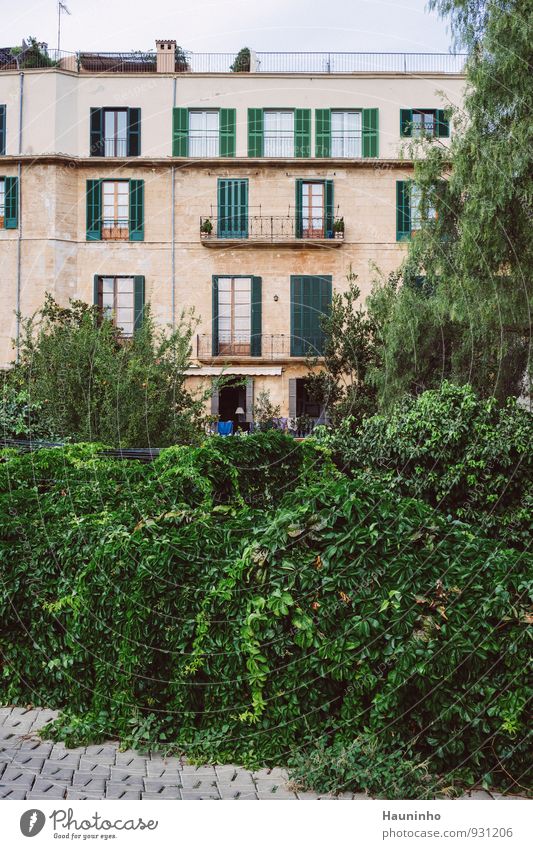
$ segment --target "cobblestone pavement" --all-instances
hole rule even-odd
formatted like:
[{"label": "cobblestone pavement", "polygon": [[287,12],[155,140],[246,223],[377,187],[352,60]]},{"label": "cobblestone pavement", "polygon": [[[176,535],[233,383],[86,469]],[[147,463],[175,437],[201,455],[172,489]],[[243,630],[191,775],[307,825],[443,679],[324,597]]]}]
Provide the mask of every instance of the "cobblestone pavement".
[{"label": "cobblestone pavement", "polygon": [[[177,757],[164,757],[156,753],[142,754],[134,750],[120,751],[116,742],[70,749],[61,744],[44,741],[35,733],[58,714],[52,710],[0,707],[0,799],[12,800],[35,799],[81,799],[282,800],[333,798],[312,793],[294,792],[286,783],[287,773],[279,768],[250,771],[234,765],[215,766],[211,765],[194,766]],[[365,799],[364,794],[346,793],[334,798],[341,800]],[[486,792],[471,793],[471,798],[491,798]]]}]

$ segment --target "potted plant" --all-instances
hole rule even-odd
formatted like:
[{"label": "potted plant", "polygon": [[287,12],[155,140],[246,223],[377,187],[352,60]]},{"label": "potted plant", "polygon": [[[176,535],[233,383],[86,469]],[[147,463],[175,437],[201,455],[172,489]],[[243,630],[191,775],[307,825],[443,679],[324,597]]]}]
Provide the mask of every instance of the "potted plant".
[{"label": "potted plant", "polygon": [[209,218],[201,220],[200,232],[202,238],[208,238],[211,234],[213,230],[213,225]]},{"label": "potted plant", "polygon": [[243,47],[238,53],[233,63],[230,67],[230,72],[249,72],[251,65],[251,55],[249,47]]},{"label": "potted plant", "polygon": [[334,231],[335,239],[344,239],[344,221],[343,217],[342,217],[335,220],[334,225]]}]

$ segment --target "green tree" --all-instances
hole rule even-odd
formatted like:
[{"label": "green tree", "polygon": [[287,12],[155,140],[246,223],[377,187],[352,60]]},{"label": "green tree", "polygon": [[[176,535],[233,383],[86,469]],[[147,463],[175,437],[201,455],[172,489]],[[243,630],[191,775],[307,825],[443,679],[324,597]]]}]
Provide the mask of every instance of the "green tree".
[{"label": "green tree", "polygon": [[193,396],[185,387],[194,323],[194,316],[183,314],[175,330],[169,334],[156,328],[147,306],[142,326],[131,339],[123,339],[110,320],[100,320],[96,308],[79,301],[71,301],[69,307],[63,309],[48,295],[40,313],[22,322],[20,361],[8,378],[25,390],[29,402],[38,410],[42,426],[59,437],[70,437],[77,441],[96,441],[123,447],[161,446],[193,442],[201,436],[206,395]]},{"label": "green tree", "polygon": [[375,366],[377,357],[376,340],[377,327],[375,317],[366,311],[360,301],[360,290],[356,283],[357,277],[350,268],[347,275],[348,287],[346,292],[333,294],[330,312],[321,319],[325,342],[323,358],[323,369],[316,371],[310,370],[318,364],[317,357],[308,361],[310,372],[307,378],[307,389],[317,403],[326,406],[330,420],[335,426],[350,415],[356,423],[376,410],[376,391],[368,379],[371,369]]},{"label": "green tree", "polygon": [[[403,389],[417,390],[437,385],[444,378],[471,383],[482,396],[494,395],[500,399],[519,394],[531,365],[532,248],[531,244],[533,124],[531,120],[533,97],[530,78],[532,5],[522,0],[431,0],[430,7],[450,17],[456,47],[468,48],[464,110],[452,109],[454,131],[449,148],[436,139],[417,139],[410,142],[409,153],[415,160],[415,178],[422,191],[422,210],[434,205],[437,218],[427,219],[412,240],[401,276],[404,284],[392,296],[390,288],[373,293],[373,307],[385,312],[382,338],[384,370],[376,375],[381,401],[394,400]],[[416,285],[424,277],[424,286]]]}]

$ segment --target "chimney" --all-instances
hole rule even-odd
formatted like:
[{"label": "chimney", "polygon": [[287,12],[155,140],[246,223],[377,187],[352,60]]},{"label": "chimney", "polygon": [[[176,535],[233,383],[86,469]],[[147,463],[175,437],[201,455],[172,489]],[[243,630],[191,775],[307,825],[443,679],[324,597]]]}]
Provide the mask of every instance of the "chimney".
[{"label": "chimney", "polygon": [[157,73],[174,73],[175,69],[175,62],[176,40],[156,40],[157,60]]}]

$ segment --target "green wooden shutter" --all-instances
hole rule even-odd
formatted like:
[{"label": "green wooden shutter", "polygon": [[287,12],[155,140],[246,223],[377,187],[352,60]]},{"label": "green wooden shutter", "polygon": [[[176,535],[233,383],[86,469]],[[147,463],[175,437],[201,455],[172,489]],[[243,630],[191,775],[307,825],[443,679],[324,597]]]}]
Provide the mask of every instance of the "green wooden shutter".
[{"label": "green wooden shutter", "polygon": [[315,109],[315,156],[319,158],[326,158],[331,156],[331,109]]},{"label": "green wooden shutter", "polygon": [[127,143],[127,156],[139,156],[141,152],[141,112],[140,108],[128,108]]},{"label": "green wooden shutter", "polygon": [[93,280],[93,305],[98,307],[99,303],[99,297],[100,279],[99,275],[94,275]]},{"label": "green wooden shutter", "polygon": [[400,137],[412,137],[412,109],[400,109]]},{"label": "green wooden shutter", "polygon": [[254,276],[252,279],[251,298],[251,356],[261,356],[262,350],[261,339],[262,327],[262,278]]},{"label": "green wooden shutter", "polygon": [[235,157],[236,153],[236,108],[229,109],[220,109],[220,131],[220,143],[219,145],[221,157]]},{"label": "green wooden shutter", "polygon": [[322,355],[324,352],[326,339],[322,324],[322,319],[324,315],[328,315],[330,311],[332,299],[332,280],[331,276],[319,277],[319,313],[317,317],[318,325],[318,332],[317,353]]},{"label": "green wooden shutter", "polygon": [[172,154],[174,156],[184,157],[188,156],[188,145],[189,123],[189,118],[188,109],[179,107],[173,109],[173,131]]},{"label": "green wooden shutter", "polygon": [[95,240],[101,240],[101,180],[96,179],[86,180],[86,240],[90,241]]},{"label": "green wooden shutter", "polygon": [[295,238],[302,238],[303,232],[302,205],[302,191],[303,179],[296,179],[295,184]]},{"label": "green wooden shutter", "polygon": [[362,153],[363,157],[377,157],[379,150],[378,138],[379,112],[378,108],[362,109]]},{"label": "green wooden shutter", "polygon": [[446,110],[438,109],[436,111],[436,130],[435,134],[439,137],[449,137],[450,133],[449,118]]},{"label": "green wooden shutter", "polygon": [[141,275],[136,275],[134,278],[134,331],[139,330],[142,325],[144,316],[145,296],[145,277]]},{"label": "green wooden shutter", "polygon": [[6,105],[0,105],[0,155],[5,155],[6,149]]},{"label": "green wooden shutter", "polygon": [[379,153],[379,143],[378,139],[379,133],[379,111],[376,107],[369,109],[362,109],[362,153],[363,157],[377,157]]},{"label": "green wooden shutter", "polygon": [[214,276],[213,278],[212,291],[212,355],[217,356],[219,352],[219,323],[218,316],[219,312],[218,299],[218,278]]},{"label": "green wooden shutter", "polygon": [[297,109],[294,110],[294,153],[295,157],[304,158],[309,158],[311,154],[311,109]]},{"label": "green wooden shutter", "polygon": [[18,225],[19,190],[18,183],[18,177],[5,177],[5,202],[4,225],[5,229],[17,229]]},{"label": "green wooden shutter", "polygon": [[90,108],[90,156],[104,156],[104,130],[103,125],[104,119],[103,115],[104,111],[102,108]]},{"label": "green wooden shutter", "polygon": [[396,181],[396,240],[399,241],[410,239],[411,232],[410,213],[410,185],[409,181]]},{"label": "green wooden shutter", "polygon": [[244,239],[248,237],[248,179],[225,179],[219,178],[217,185],[218,207],[217,237],[224,238]]},{"label": "green wooden shutter", "polygon": [[290,352],[291,356],[302,356],[303,348],[303,341],[302,337],[303,333],[302,320],[302,303],[303,277],[291,275],[290,293],[291,301],[290,305],[291,309],[291,337]]},{"label": "green wooden shutter", "polygon": [[144,241],[144,180],[133,179],[129,181],[129,241]]},{"label": "green wooden shutter", "polygon": [[325,180],[325,232],[326,238],[334,238],[334,185],[333,180]]},{"label": "green wooden shutter", "polygon": [[264,152],[263,135],[263,110],[255,108],[248,108],[248,157],[262,157]]}]

